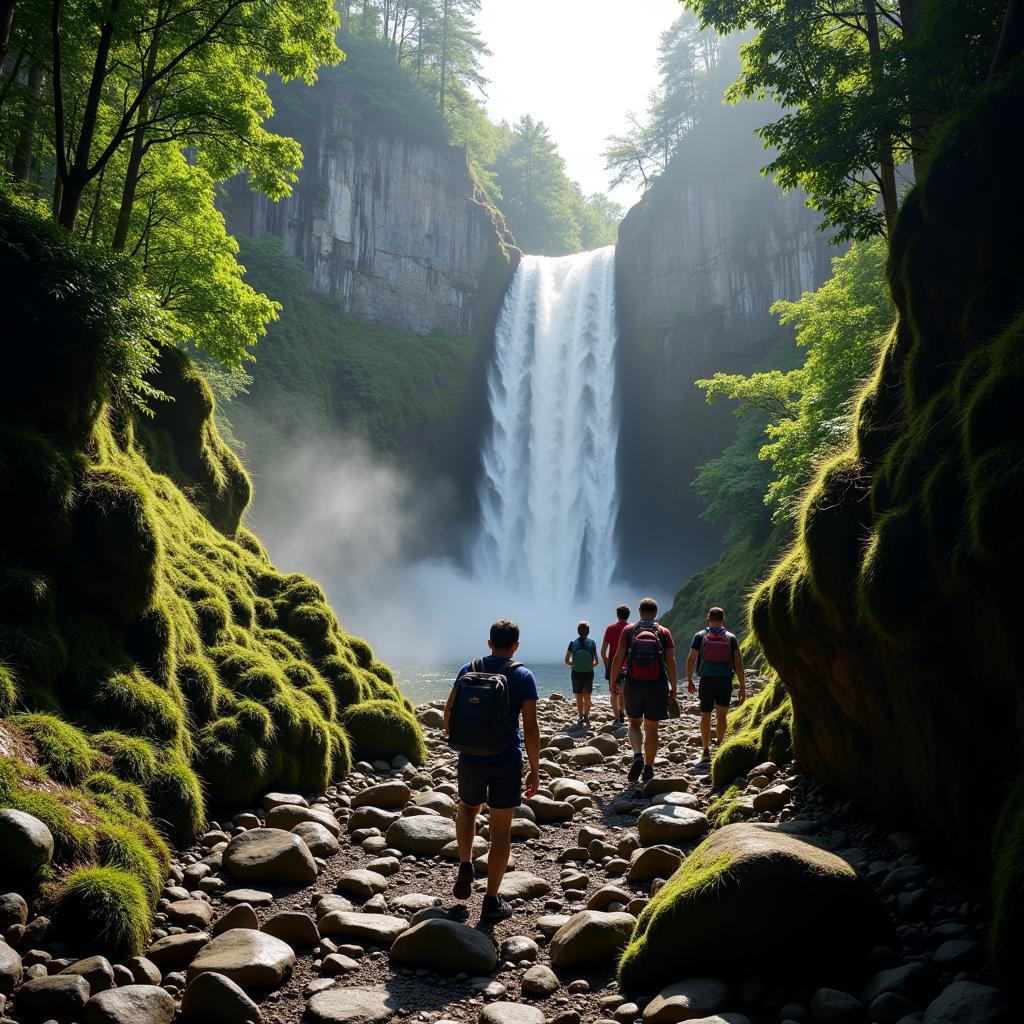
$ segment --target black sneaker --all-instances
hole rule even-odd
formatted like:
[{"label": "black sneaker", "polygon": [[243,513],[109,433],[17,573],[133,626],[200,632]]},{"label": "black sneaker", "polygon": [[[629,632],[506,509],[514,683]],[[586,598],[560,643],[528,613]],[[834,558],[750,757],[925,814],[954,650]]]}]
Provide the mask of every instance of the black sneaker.
[{"label": "black sneaker", "polygon": [[473,883],[475,874],[472,863],[465,862],[460,864],[456,880],[453,887],[453,895],[458,899],[463,900],[467,899],[471,896]]},{"label": "black sneaker", "polygon": [[629,782],[634,783],[638,781],[644,768],[642,755],[636,754],[628,772],[627,777]]},{"label": "black sneaker", "polygon": [[645,765],[642,770],[641,781],[645,783],[650,782],[654,777],[655,773],[652,765]]},{"label": "black sneaker", "polygon": [[510,903],[502,897],[485,895],[483,902],[480,919],[493,921],[504,920],[513,916],[514,910]]}]

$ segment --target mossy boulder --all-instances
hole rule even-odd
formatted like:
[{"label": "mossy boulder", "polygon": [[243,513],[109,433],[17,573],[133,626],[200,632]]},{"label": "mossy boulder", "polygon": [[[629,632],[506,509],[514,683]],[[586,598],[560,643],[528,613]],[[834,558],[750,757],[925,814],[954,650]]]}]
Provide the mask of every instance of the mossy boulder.
[{"label": "mossy boulder", "polygon": [[357,760],[371,761],[382,758],[390,759],[397,754],[402,754],[415,764],[423,764],[426,759],[426,751],[421,729],[413,713],[390,700],[376,699],[366,701],[346,709],[341,716],[341,722],[351,741],[353,754]]},{"label": "mossy boulder", "polygon": [[619,964],[619,983],[628,991],[650,990],[677,980],[680,962],[690,974],[718,977],[723,970],[745,971],[755,961],[760,971],[788,974],[844,964],[855,973],[871,946],[892,941],[889,919],[876,893],[847,862],[806,840],[767,826],[735,823],[720,829],[692,852],[642,912]]}]

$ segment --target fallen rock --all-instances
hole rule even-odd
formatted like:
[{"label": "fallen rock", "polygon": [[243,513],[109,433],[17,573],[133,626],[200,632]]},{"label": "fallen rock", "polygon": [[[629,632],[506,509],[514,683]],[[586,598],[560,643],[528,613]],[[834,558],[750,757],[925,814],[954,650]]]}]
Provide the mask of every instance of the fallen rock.
[{"label": "fallen rock", "polygon": [[52,860],[54,845],[53,837],[48,827],[38,818],[26,812],[10,808],[0,810],[0,847],[4,852],[4,870],[16,876],[33,874]]},{"label": "fallen rock", "polygon": [[308,1002],[304,1019],[316,1024],[388,1024],[397,1019],[400,1006],[398,999],[382,988],[333,987],[313,995]]},{"label": "fallen rock", "polygon": [[351,805],[354,809],[365,806],[370,806],[383,809],[403,807],[411,798],[412,792],[409,786],[399,781],[389,781],[371,786],[361,791],[353,797]]},{"label": "fallen rock", "polygon": [[491,1003],[483,1008],[478,1019],[479,1024],[544,1024],[544,1013],[538,1008],[517,1003],[499,1001]]},{"label": "fallen rock", "polygon": [[170,1024],[175,1014],[175,1002],[173,996],[162,988],[154,985],[132,984],[103,991],[92,996],[84,1006],[84,1024]]},{"label": "fallen rock", "polygon": [[710,824],[706,816],[701,812],[690,808],[663,804],[657,804],[649,807],[641,813],[637,821],[637,827],[640,840],[644,847],[660,843],[685,843],[706,835],[710,828]]},{"label": "fallen rock", "polygon": [[872,946],[890,943],[892,936],[888,916],[876,893],[847,862],[815,845],[771,827],[752,824],[733,824],[716,831],[686,858],[670,882],[662,888],[641,913],[634,936],[619,965],[619,981],[624,990],[650,989],[671,980],[676,963],[686,963],[690,969],[712,973],[724,962],[757,963],[759,972],[791,973],[848,960],[858,963]]},{"label": "fallen rock", "polygon": [[388,827],[386,834],[387,845],[406,853],[430,855],[436,854],[449,843],[456,839],[455,826],[453,821],[444,817],[431,815],[427,816],[401,817]]},{"label": "fallen rock", "polygon": [[293,833],[274,828],[256,828],[237,835],[229,843],[223,854],[223,869],[233,877],[243,881],[261,881],[284,884],[309,884],[317,879],[317,867],[312,855],[302,839]]},{"label": "fallen rock", "polygon": [[239,985],[224,975],[214,972],[206,972],[195,977],[185,990],[181,1005],[182,1012],[189,1020],[209,1024],[261,1024],[261,1010]]},{"label": "fallen rock", "polygon": [[472,974],[489,974],[497,966],[497,952],[490,938],[481,931],[453,921],[435,919],[425,921],[403,932],[391,947],[390,956],[397,962],[429,967],[468,972]]},{"label": "fallen rock", "polygon": [[290,976],[295,963],[295,954],[286,943],[272,936],[250,929],[233,929],[211,939],[187,968],[187,979],[189,983],[202,973],[215,972],[235,981],[239,986],[263,989],[276,988]]},{"label": "fallen rock", "polygon": [[315,857],[327,858],[336,854],[340,851],[340,844],[337,838],[324,826],[320,822],[306,821],[293,826],[291,832],[299,837],[305,843],[311,854]]},{"label": "fallen rock", "polygon": [[321,935],[385,947],[390,947],[397,937],[408,929],[409,925],[407,919],[381,914],[368,914],[351,911],[333,911],[320,918],[318,927]]},{"label": "fallen rock", "polygon": [[523,993],[541,998],[547,998],[561,987],[561,982],[553,970],[545,965],[536,965],[526,970],[523,976],[521,985]]},{"label": "fallen rock", "polygon": [[622,912],[609,913],[593,910],[584,910],[570,917],[552,937],[550,945],[551,962],[557,967],[606,962],[616,957],[627,944],[637,919],[630,914]]},{"label": "fallen rock", "polygon": [[656,997],[648,1003],[643,1013],[643,1024],[674,1024],[678,1021],[693,1021],[715,1014],[726,1005],[730,997],[728,986],[715,979],[698,977],[685,980],[662,989]]},{"label": "fallen rock", "polygon": [[242,928],[259,929],[258,915],[249,903],[241,903],[233,906],[215,923],[211,933],[215,936],[233,928]]}]

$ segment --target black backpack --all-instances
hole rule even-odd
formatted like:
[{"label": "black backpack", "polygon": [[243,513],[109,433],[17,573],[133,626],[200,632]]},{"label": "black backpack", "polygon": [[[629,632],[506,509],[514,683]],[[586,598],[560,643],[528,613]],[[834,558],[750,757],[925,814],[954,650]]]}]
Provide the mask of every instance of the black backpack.
[{"label": "black backpack", "polygon": [[502,669],[491,673],[484,669],[482,660],[476,660],[470,664],[470,669],[455,682],[455,695],[449,718],[448,745],[455,750],[471,755],[497,755],[503,753],[513,741],[516,725],[512,715],[509,696],[510,674],[522,665],[510,660]]}]

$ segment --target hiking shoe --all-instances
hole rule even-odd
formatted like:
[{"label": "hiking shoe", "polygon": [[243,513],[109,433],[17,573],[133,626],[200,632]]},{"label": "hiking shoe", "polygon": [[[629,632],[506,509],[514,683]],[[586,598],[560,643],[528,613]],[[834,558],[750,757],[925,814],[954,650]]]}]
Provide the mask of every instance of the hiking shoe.
[{"label": "hiking shoe", "polygon": [[652,765],[644,765],[641,776],[641,781],[645,783],[650,782],[654,777],[655,773]]},{"label": "hiking shoe", "polygon": [[706,762],[710,760],[710,751],[709,747],[704,747],[702,753],[702,761]]},{"label": "hiking shoe", "polygon": [[502,897],[485,895],[483,902],[480,919],[493,921],[504,920],[513,916],[514,910],[510,903]]},{"label": "hiking shoe", "polygon": [[469,862],[460,863],[456,880],[453,887],[453,894],[457,899],[464,900],[470,898],[472,891],[472,886],[475,875],[473,864]]},{"label": "hiking shoe", "polygon": [[627,776],[629,783],[634,783],[638,781],[644,769],[642,755],[636,754],[628,772]]}]

